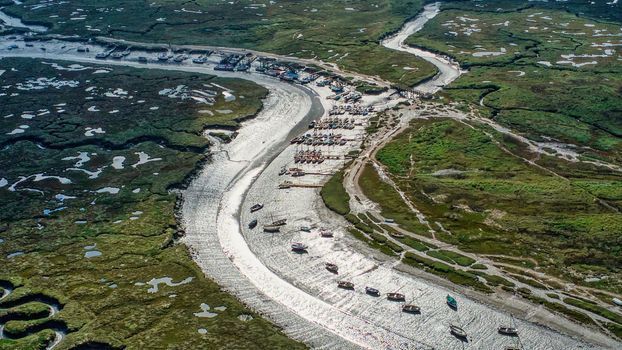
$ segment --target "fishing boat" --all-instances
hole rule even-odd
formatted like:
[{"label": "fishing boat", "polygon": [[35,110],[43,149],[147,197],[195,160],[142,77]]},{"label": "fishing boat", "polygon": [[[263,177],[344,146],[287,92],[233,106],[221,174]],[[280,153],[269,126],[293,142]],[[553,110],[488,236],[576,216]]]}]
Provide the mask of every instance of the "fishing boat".
[{"label": "fishing boat", "polygon": [[354,285],[352,282],[344,281],[339,281],[338,283],[338,287],[344,289],[352,290],[354,289]]},{"label": "fishing boat", "polygon": [[298,242],[294,243],[291,246],[292,251],[297,252],[304,252],[308,248],[305,244]]},{"label": "fishing boat", "polygon": [[336,264],[330,263],[326,263],[325,266],[326,269],[332,273],[338,274],[338,266]]},{"label": "fishing boat", "polygon": [[393,292],[395,293],[387,293],[387,299],[393,301],[405,301],[405,297],[403,294]]},{"label": "fishing boat", "polygon": [[376,297],[380,295],[380,291],[378,289],[371,287],[366,287],[365,290],[368,295],[376,296]]},{"label": "fishing boat", "polygon": [[253,229],[257,226],[258,222],[256,219],[252,220],[248,225],[249,229]]},{"label": "fishing boat", "polygon": [[516,328],[508,326],[499,326],[498,329],[498,333],[504,335],[512,336],[516,336],[518,335],[518,331]]},{"label": "fishing boat", "polygon": [[453,309],[457,309],[458,305],[456,299],[452,297],[452,296],[448,294],[446,297],[446,301],[448,306]]},{"label": "fishing boat", "polygon": [[466,339],[467,337],[467,333],[460,327],[453,324],[450,324],[450,333],[456,337]]},{"label": "fishing boat", "polygon": [[264,225],[263,227],[263,231],[266,232],[279,232],[281,226],[268,225]]},{"label": "fishing boat", "polygon": [[252,206],[251,205],[250,212],[252,213],[262,209],[263,208],[263,204],[256,204]]},{"label": "fishing boat", "polygon": [[287,220],[288,219],[281,219],[279,220],[273,221],[271,224],[271,225],[276,226],[282,226],[286,224]]},{"label": "fishing boat", "polygon": [[420,313],[420,307],[417,306],[412,304],[406,304],[402,306],[402,311],[406,313]]}]

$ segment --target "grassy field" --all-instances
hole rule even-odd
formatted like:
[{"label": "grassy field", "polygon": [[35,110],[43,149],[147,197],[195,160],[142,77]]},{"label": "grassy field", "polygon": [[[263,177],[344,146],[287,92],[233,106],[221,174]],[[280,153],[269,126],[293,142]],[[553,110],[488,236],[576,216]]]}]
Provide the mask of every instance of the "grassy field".
[{"label": "grassy field", "polygon": [[6,11],[28,20],[46,23],[53,33],[86,36],[103,36],[148,42],[183,44],[197,44],[248,48],[307,58],[315,58],[337,64],[342,68],[381,77],[403,87],[411,86],[435,73],[435,68],[426,62],[407,54],[385,49],[379,45],[379,39],[388,32],[396,31],[404,21],[420,11],[423,0],[382,0],[372,3],[361,0],[335,0],[311,3],[291,0],[260,4],[252,1],[225,2],[213,0],[203,0],[188,2],[165,0],[140,0],[134,1],[106,0],[95,3],[88,0],[55,3],[33,9],[34,0],[26,0],[23,5],[10,5]]},{"label": "grassy field", "polygon": [[[610,188],[610,196],[615,196],[617,176],[597,169],[576,169],[563,161],[548,159],[549,163],[564,171],[565,180],[530,165],[504,152],[483,132],[451,120],[419,120],[412,123],[411,128],[397,137],[378,152],[377,159],[387,167],[400,187],[431,222],[437,222],[450,231],[451,235],[438,231],[436,236],[465,250],[483,254],[502,254],[531,257],[539,261],[540,267],[571,279],[578,283],[592,285],[620,292],[621,288],[615,277],[595,283],[585,283],[581,277],[601,273],[616,277],[619,272],[620,236],[622,223],[616,211],[599,203],[600,195]],[[376,173],[370,167],[363,173],[360,184],[368,195],[375,196],[379,193]],[[401,198],[395,196],[381,200],[383,207],[404,207]],[[457,260],[441,252],[446,261]],[[501,136],[496,142],[505,142]]]},{"label": "grassy field", "polygon": [[[620,24],[620,10],[598,11],[594,9],[610,6],[619,8],[620,4],[608,5],[603,1],[597,1],[589,12],[580,2],[548,3],[518,1],[498,3],[500,10],[490,11],[490,3],[467,8],[468,1],[444,4],[443,11],[422,30],[408,39],[411,45],[421,46],[451,56],[470,70],[445,91],[447,99],[478,108],[481,113],[535,141],[560,141],[579,146],[576,151],[585,159],[603,160],[616,164],[622,164],[622,72],[622,58],[617,49]],[[599,13],[603,15],[598,21],[592,17]]]},{"label": "grassy field", "polygon": [[[8,281],[17,288],[0,306],[23,296],[42,295],[58,300],[63,308],[52,320],[7,322],[6,331],[29,333],[40,322],[53,321],[66,326],[69,333],[57,349],[63,349],[94,342],[130,349],[151,348],[203,348],[288,349],[305,347],[289,339],[270,323],[247,309],[204,275],[191,259],[186,248],[175,243],[182,233],[173,214],[178,196],[175,192],[204,159],[209,144],[201,135],[204,126],[215,125],[236,128],[238,120],[252,116],[258,110],[267,91],[251,83],[196,74],[97,66],[72,66],[68,63],[22,59],[2,59],[0,63],[5,70],[0,94],[2,112],[0,166],[1,229],[0,236],[0,281]],[[0,340],[0,349],[39,349],[51,335],[51,330],[44,330],[31,336],[17,340]],[[213,100],[202,104],[190,98],[193,89],[213,95]],[[236,101],[225,102],[220,88],[213,83],[232,89]],[[7,312],[35,312],[38,304],[25,304]]]}]

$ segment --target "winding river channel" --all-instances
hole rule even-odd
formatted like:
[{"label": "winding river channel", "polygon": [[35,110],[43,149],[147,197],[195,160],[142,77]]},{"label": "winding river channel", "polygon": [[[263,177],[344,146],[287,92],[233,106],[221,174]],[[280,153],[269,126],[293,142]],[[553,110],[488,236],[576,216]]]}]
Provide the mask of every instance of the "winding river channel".
[{"label": "winding river channel", "polygon": [[[277,175],[282,167],[291,166],[295,147],[289,145],[289,140],[305,131],[309,122],[321,118],[338,102],[327,98],[331,91],[311,84],[305,86],[290,84],[258,73],[215,72],[212,65],[199,66],[186,61],[181,64],[137,63],[138,53],[134,52],[124,60],[107,60],[104,64],[196,72],[245,79],[266,87],[270,92],[260,113],[252,120],[244,122],[236,138],[228,144],[216,144],[212,149],[212,161],[204,167],[183,193],[182,220],[186,233],[183,239],[197,263],[208,276],[252,308],[282,327],[287,334],[315,348],[332,349],[366,348],[372,349],[502,349],[507,346],[520,346],[525,349],[574,349],[599,347],[526,320],[515,319],[521,335],[520,339],[502,336],[497,333],[497,326],[508,323],[509,314],[416,276],[395,270],[395,260],[384,258],[371,252],[345,232],[343,219],[325,208],[315,187],[276,190],[283,179]],[[409,22],[395,35],[381,42],[386,47],[411,53],[435,65],[440,71],[434,78],[416,87],[416,91],[432,93],[458,78],[462,72],[457,64],[443,57],[404,45],[404,40],[437,14],[439,3],[426,6],[421,15]],[[55,40],[37,42],[36,47],[25,47],[19,37],[11,40],[21,47],[11,50],[0,48],[0,57],[33,57],[68,60],[85,63],[102,63],[93,56],[105,49],[92,43],[70,44]],[[422,308],[420,315],[402,313],[400,304],[366,295],[363,286],[375,286],[383,292],[399,291]],[[264,223],[276,217],[287,218],[288,223],[281,233],[270,234],[248,229],[247,223],[254,218]],[[363,98],[362,103],[378,110],[393,106],[404,100],[389,91],[383,95]],[[362,124],[345,134],[352,140],[350,148],[338,150],[326,148],[326,152],[344,154],[360,145],[365,128]],[[321,177],[343,166],[343,160],[331,160],[313,169]],[[601,344],[612,344],[607,338],[576,326],[573,331]],[[459,324],[470,334],[467,342],[454,337],[448,331],[449,323]],[[532,313],[555,324],[558,317],[516,299],[520,307],[533,308]],[[449,292],[459,300],[460,308],[457,312],[445,306],[444,298]],[[290,248],[292,242],[304,242],[308,247],[307,254],[294,254]],[[343,279],[353,281],[356,291],[337,289],[336,282]],[[324,270],[325,262],[338,262],[340,267],[338,276]],[[331,239],[321,238],[317,231],[319,227],[330,229],[336,235]],[[264,203],[263,211],[251,214],[249,208],[256,203]],[[76,53],[76,45],[90,48],[90,53]],[[313,233],[299,231],[300,226],[314,227]],[[5,37],[1,44],[10,43]]]}]

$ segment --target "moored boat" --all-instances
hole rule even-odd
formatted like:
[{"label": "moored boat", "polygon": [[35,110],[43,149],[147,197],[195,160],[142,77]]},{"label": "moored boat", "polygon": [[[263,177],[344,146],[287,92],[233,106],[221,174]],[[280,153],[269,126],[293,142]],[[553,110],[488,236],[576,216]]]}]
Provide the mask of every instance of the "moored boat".
[{"label": "moored boat", "polygon": [[320,232],[321,237],[326,238],[332,238],[333,236],[333,232],[329,230],[323,229]]},{"label": "moored boat", "polygon": [[371,287],[366,287],[365,290],[368,295],[376,296],[376,297],[380,295],[380,291],[378,289]]},{"label": "moored boat", "polygon": [[406,304],[402,306],[402,311],[408,313],[420,313],[420,307],[412,304]]},{"label": "moored boat", "polygon": [[338,266],[336,264],[330,263],[326,263],[325,266],[327,270],[333,273],[337,274],[338,272]]},{"label": "moored boat", "polygon": [[460,327],[456,325],[452,324],[450,324],[450,333],[459,338],[462,338],[466,339],[467,337],[467,333]]},{"label": "moored boat", "polygon": [[352,290],[354,289],[354,285],[352,282],[346,281],[339,281],[338,283],[338,287],[344,289]]},{"label": "moored boat", "polygon": [[291,246],[292,251],[297,252],[302,252],[306,251],[307,247],[305,244],[298,242],[294,243]]},{"label": "moored boat", "polygon": [[260,204],[256,204],[252,206],[251,206],[250,210],[251,214],[253,212],[255,212],[262,209],[263,208],[263,204],[262,204],[258,203]]},{"label": "moored boat", "polygon": [[405,296],[403,294],[394,292],[392,293],[387,293],[387,299],[393,301],[403,301],[405,300]]},{"label": "moored boat", "polygon": [[456,299],[452,297],[452,296],[448,294],[446,297],[446,301],[448,306],[453,309],[457,309],[458,305]]},{"label": "moored boat", "polygon": [[508,326],[499,326],[498,329],[498,333],[502,334],[503,335],[516,336],[518,335],[518,331],[516,328]]},{"label": "moored boat", "polygon": [[264,225],[263,227],[263,231],[266,232],[279,232],[281,226],[268,225]]},{"label": "moored boat", "polygon": [[271,224],[271,225],[276,226],[282,226],[286,224],[287,220],[288,219],[281,219],[279,220],[273,221]]}]

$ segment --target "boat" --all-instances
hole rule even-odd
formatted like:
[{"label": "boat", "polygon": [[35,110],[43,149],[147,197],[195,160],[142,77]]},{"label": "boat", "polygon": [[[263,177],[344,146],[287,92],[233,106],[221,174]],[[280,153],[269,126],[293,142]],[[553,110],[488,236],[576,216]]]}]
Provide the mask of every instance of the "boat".
[{"label": "boat", "polygon": [[253,229],[257,226],[258,222],[256,219],[252,220],[248,225],[249,229]]},{"label": "boat", "polygon": [[417,306],[412,304],[406,304],[402,306],[402,311],[408,313],[420,313],[420,307]]},{"label": "boat", "polygon": [[177,63],[180,63],[188,59],[188,55],[184,54],[180,54],[180,55],[175,56],[173,60]]},{"label": "boat", "polygon": [[459,338],[463,338],[465,339],[467,338],[467,334],[461,327],[451,324],[450,325],[450,333],[455,336]]},{"label": "boat", "polygon": [[405,300],[405,296],[403,294],[399,293],[387,293],[387,299],[393,301],[403,301]]},{"label": "boat", "polygon": [[160,61],[166,61],[170,59],[173,56],[166,52],[165,52],[158,54],[157,59]]},{"label": "boat", "polygon": [[196,64],[203,64],[207,62],[207,57],[203,55],[202,55],[198,57],[193,59],[192,62]]},{"label": "boat", "polygon": [[300,226],[300,231],[307,232],[311,232],[311,227],[303,226],[301,228]]},{"label": "boat", "polygon": [[368,295],[376,296],[376,297],[380,295],[380,293],[378,289],[371,287],[366,287],[365,290]]},{"label": "boat", "polygon": [[286,174],[287,173],[287,169],[284,167],[282,167],[281,170],[280,170],[278,175],[281,176]]},{"label": "boat", "polygon": [[513,346],[508,346],[504,347],[504,350],[522,350],[521,348]]},{"label": "boat", "polygon": [[280,184],[279,184],[278,188],[281,189],[288,189],[292,187],[292,182],[288,181],[285,181]]},{"label": "boat", "polygon": [[406,300],[406,299],[402,293],[387,293],[387,299],[391,300],[392,301],[402,301]]},{"label": "boat", "polygon": [[338,266],[335,264],[330,263],[326,263],[325,266],[327,270],[333,273],[337,274],[338,272]]},{"label": "boat", "polygon": [[111,58],[116,59],[120,59],[124,57],[123,53],[121,52],[114,52],[113,54],[112,52]]},{"label": "boat", "polygon": [[352,282],[344,281],[339,281],[338,283],[338,287],[344,289],[352,290],[354,289],[354,285]]},{"label": "boat", "polygon": [[251,214],[253,212],[255,212],[262,209],[263,208],[263,204],[256,204],[252,206],[251,206],[250,210]]},{"label": "boat", "polygon": [[109,54],[106,52],[100,52],[102,53],[97,53],[95,57],[97,58],[95,59],[103,59],[107,58]]},{"label": "boat", "polygon": [[281,226],[268,225],[264,225],[263,227],[263,231],[266,232],[279,232]]},{"label": "boat", "polygon": [[501,335],[516,336],[518,335],[518,332],[516,328],[508,326],[499,326],[498,329],[498,333],[503,334]]},{"label": "boat", "polygon": [[455,300],[452,296],[448,294],[446,297],[446,299],[447,305],[453,309],[457,309],[458,305],[456,299]]},{"label": "boat", "polygon": [[281,220],[277,220],[271,223],[271,225],[276,226],[282,226],[286,224],[287,219],[279,219]]},{"label": "boat", "polygon": [[305,244],[298,242],[297,243],[293,243],[291,246],[292,251],[297,252],[304,252],[308,248]]},{"label": "boat", "polygon": [[321,237],[326,238],[332,238],[333,236],[333,232],[329,230],[323,229],[320,232]]},{"label": "boat", "polygon": [[401,233],[397,232],[389,232],[389,235],[395,238],[401,239],[399,238],[405,238],[405,235]]},{"label": "boat", "polygon": [[139,56],[138,59],[139,62],[143,63],[147,63],[148,60],[147,57],[141,56]]}]

